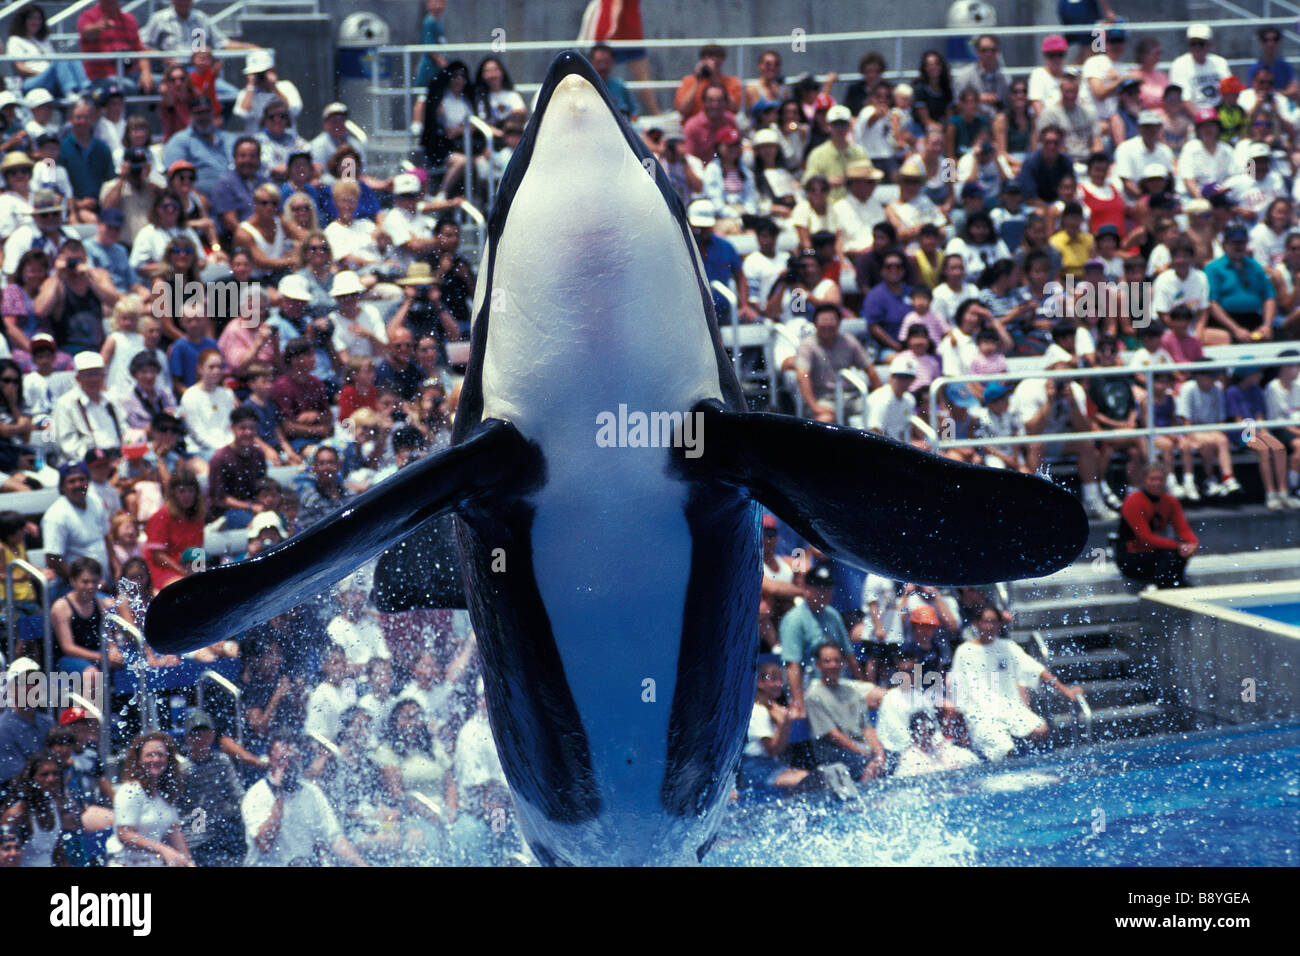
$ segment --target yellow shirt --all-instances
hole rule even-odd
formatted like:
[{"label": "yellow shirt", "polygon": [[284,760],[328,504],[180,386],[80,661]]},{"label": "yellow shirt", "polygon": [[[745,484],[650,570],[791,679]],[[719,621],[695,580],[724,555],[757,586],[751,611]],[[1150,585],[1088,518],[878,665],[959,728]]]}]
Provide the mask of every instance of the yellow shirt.
[{"label": "yellow shirt", "polygon": [[1076,279],[1082,277],[1085,263],[1093,257],[1094,239],[1089,233],[1080,232],[1072,241],[1065,231],[1061,230],[1050,237],[1049,242],[1062,256],[1062,271],[1068,275],[1074,275]]},{"label": "yellow shirt", "polygon": [[[15,579],[14,600],[19,601],[35,602],[37,598],[35,588],[28,573],[21,570],[15,570],[14,575]],[[25,541],[19,545],[17,554],[7,545],[0,542],[0,557],[6,570],[15,557],[27,561],[27,551]],[[0,574],[0,600],[5,599],[7,586],[5,577]]]},{"label": "yellow shirt", "polygon": [[813,175],[822,175],[831,181],[840,180],[840,186],[832,186],[829,196],[829,202],[835,202],[847,195],[847,188],[843,183],[848,163],[869,158],[861,145],[850,143],[843,152],[836,149],[833,141],[827,140],[810,151],[808,156],[802,181],[805,185]]},{"label": "yellow shirt", "polygon": [[938,266],[932,264],[919,247],[910,254],[916,269],[919,281],[931,289],[935,288],[943,281],[941,273],[942,263],[946,257],[940,252]]}]

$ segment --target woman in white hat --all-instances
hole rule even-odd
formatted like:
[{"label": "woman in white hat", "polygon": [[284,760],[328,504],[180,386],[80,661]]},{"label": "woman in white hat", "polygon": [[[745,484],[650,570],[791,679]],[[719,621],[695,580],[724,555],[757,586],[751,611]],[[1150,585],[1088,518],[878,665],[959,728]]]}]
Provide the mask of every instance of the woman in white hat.
[{"label": "woman in white hat", "polygon": [[262,121],[267,103],[276,98],[283,99],[290,117],[285,127],[292,131],[303,106],[301,96],[295,85],[288,80],[279,79],[275,70],[271,52],[264,49],[254,49],[248,53],[244,70],[247,84],[236,99],[233,109],[234,115],[244,120],[244,130],[252,131],[258,122]]},{"label": "woman in white hat", "polygon": [[288,181],[288,159],[297,152],[309,152],[309,144],[291,127],[292,113],[286,100],[277,95],[267,100],[263,108],[260,125],[254,136],[262,147],[262,166],[260,172],[278,182]]}]

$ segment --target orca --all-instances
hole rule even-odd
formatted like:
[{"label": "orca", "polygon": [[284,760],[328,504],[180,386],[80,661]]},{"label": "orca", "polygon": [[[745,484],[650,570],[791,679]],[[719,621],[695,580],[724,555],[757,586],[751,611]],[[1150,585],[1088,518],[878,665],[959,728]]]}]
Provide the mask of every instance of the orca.
[{"label": "orca", "polygon": [[[1086,543],[1088,522],[1076,498],[1046,479],[958,463],[857,429],[748,410],[722,342],[700,256],[668,176],[613,105],[600,78],[580,54],[565,51],[551,65],[531,119],[501,181],[475,295],[471,350],[450,448],[411,464],[309,529],[252,559],[191,576],[159,592],[148,611],[144,633],[159,652],[176,652],[228,639],[318,593],[383,551],[373,593],[377,604],[392,610],[454,599],[421,578],[447,562],[412,545],[452,515],[464,593],[482,656],[490,723],[524,835],[539,860],[549,864],[659,864],[694,861],[707,852],[724,812],[744,742],[756,679],[761,505],[826,554],[897,579],[936,585],[977,584],[1051,573],[1076,558]],[[688,414],[698,441],[649,441],[644,422],[685,435]]]}]

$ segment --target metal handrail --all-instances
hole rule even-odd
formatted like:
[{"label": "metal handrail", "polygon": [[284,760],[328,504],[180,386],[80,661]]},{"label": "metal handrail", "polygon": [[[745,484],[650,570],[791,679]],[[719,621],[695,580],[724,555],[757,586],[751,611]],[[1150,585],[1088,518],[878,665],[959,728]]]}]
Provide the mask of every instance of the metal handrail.
[{"label": "metal handrail", "polygon": [[728,302],[733,338],[733,352],[732,359],[734,371],[739,380],[741,364],[741,349],[739,343],[739,298],[729,287],[718,280],[713,280],[710,284],[711,289],[719,294]]},{"label": "metal handrail", "polygon": [[[930,405],[931,425],[937,429],[938,406],[936,400],[938,389],[950,384],[982,383],[1044,379],[1064,379],[1106,377],[1146,377],[1164,372],[1218,370],[1248,367],[1272,367],[1296,363],[1293,357],[1275,357],[1269,358],[1207,361],[1190,363],[1174,363],[1146,366],[1140,369],[1124,366],[998,373],[954,376],[939,376],[930,383]],[[1242,423],[1213,423],[1156,427],[1154,423],[1154,403],[1147,401],[1146,426],[1139,428],[1115,429],[1093,429],[1089,431],[942,440],[940,449],[974,447],[990,445],[1021,445],[1088,440],[1104,440],[1139,437],[1148,437],[1148,458],[1154,460],[1154,437],[1166,434],[1186,434],[1211,431],[1234,431],[1242,428]],[[1293,427],[1300,424],[1296,419],[1270,419],[1253,423],[1256,428]]]},{"label": "metal handrail", "polygon": [[196,683],[196,701],[197,709],[204,710],[204,682],[211,681],[228,693],[233,699],[235,719],[236,741],[243,748],[244,730],[243,715],[241,703],[244,691],[223,675],[211,668],[203,672]]},{"label": "metal handrail", "polygon": [[327,750],[330,754],[336,758],[342,758],[342,752],[338,745],[320,732],[315,730],[307,731],[307,736],[315,741]]},{"label": "metal handrail", "polygon": [[44,662],[47,673],[52,673],[54,668],[52,624],[50,614],[49,581],[44,577],[44,572],[22,558],[13,558],[5,569],[6,589],[5,599],[8,659],[13,662],[16,644],[16,624],[13,594],[15,568],[24,572],[40,587],[42,605]]},{"label": "metal handrail", "polygon": [[134,624],[114,613],[110,612],[104,615],[102,627],[101,652],[103,656],[105,679],[108,679],[107,657],[109,640],[108,631],[110,624],[133,640],[139,652],[132,668],[136,675],[137,686],[136,691],[137,708],[139,712],[142,732],[151,732],[159,729],[156,700],[148,680],[149,669],[146,653],[146,640],[143,634]]}]

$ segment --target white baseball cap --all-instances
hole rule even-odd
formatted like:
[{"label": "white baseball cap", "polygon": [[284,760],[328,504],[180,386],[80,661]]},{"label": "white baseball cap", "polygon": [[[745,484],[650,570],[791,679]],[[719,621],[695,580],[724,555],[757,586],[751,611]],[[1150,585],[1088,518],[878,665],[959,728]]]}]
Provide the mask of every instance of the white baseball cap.
[{"label": "white baseball cap", "polygon": [[917,377],[920,371],[918,363],[914,355],[910,351],[900,353],[893,358],[889,365],[889,372],[891,376],[895,375]]},{"label": "white baseball cap", "polygon": [[852,122],[853,115],[847,107],[842,105],[837,105],[830,108],[827,113],[826,120],[829,125],[838,122]]},{"label": "white baseball cap", "polygon": [[23,100],[28,109],[34,109],[40,106],[50,104],[54,102],[54,98],[48,90],[38,87],[26,93]]},{"label": "white baseball cap", "polygon": [[344,270],[335,275],[329,294],[335,297],[352,294],[362,294],[365,289],[355,272],[348,270]]},{"label": "white baseball cap", "polygon": [[273,68],[274,62],[270,52],[262,48],[248,52],[243,73],[247,75],[265,72]]},{"label": "white baseball cap", "polygon": [[1264,142],[1255,142],[1248,148],[1248,158],[1252,159],[1265,158],[1271,158],[1272,152],[1270,145]]},{"label": "white baseball cap", "polygon": [[401,173],[394,177],[393,182],[393,192],[394,196],[413,195],[420,193],[420,181],[414,174],[408,173]]},{"label": "white baseball cap", "polygon": [[764,145],[780,145],[780,140],[775,130],[769,128],[765,128],[758,131],[754,136],[751,144],[756,147]]},{"label": "white baseball cap", "polygon": [[304,302],[311,301],[311,293],[304,277],[295,273],[291,273],[283,278],[278,285],[277,290],[282,297]]},{"label": "white baseball cap", "polygon": [[689,225],[695,228],[713,228],[716,224],[716,217],[712,203],[708,200],[695,200],[687,207],[687,216]]},{"label": "white baseball cap", "polygon": [[33,671],[39,671],[40,667],[34,660],[29,657],[20,657],[13,662],[8,668],[5,674],[5,681],[10,682],[25,673]]},{"label": "white baseball cap", "polygon": [[1156,161],[1145,165],[1142,174],[1142,179],[1159,178],[1168,178],[1171,172],[1164,166]]},{"label": "white baseball cap", "polygon": [[1148,125],[1154,125],[1159,126],[1163,125],[1163,118],[1160,112],[1152,109],[1144,109],[1139,112],[1137,120],[1139,126]]},{"label": "white baseball cap", "polygon": [[249,526],[247,536],[250,541],[258,538],[264,530],[273,529],[279,533],[282,538],[287,538],[289,535],[277,513],[272,511],[264,511],[255,516]]},{"label": "white baseball cap", "polygon": [[1211,40],[1213,35],[1211,29],[1208,25],[1201,23],[1188,25],[1186,32],[1186,40]]},{"label": "white baseball cap", "polygon": [[79,373],[94,370],[103,370],[105,367],[102,356],[98,352],[88,351],[78,352],[74,357],[74,365],[75,371]]}]

